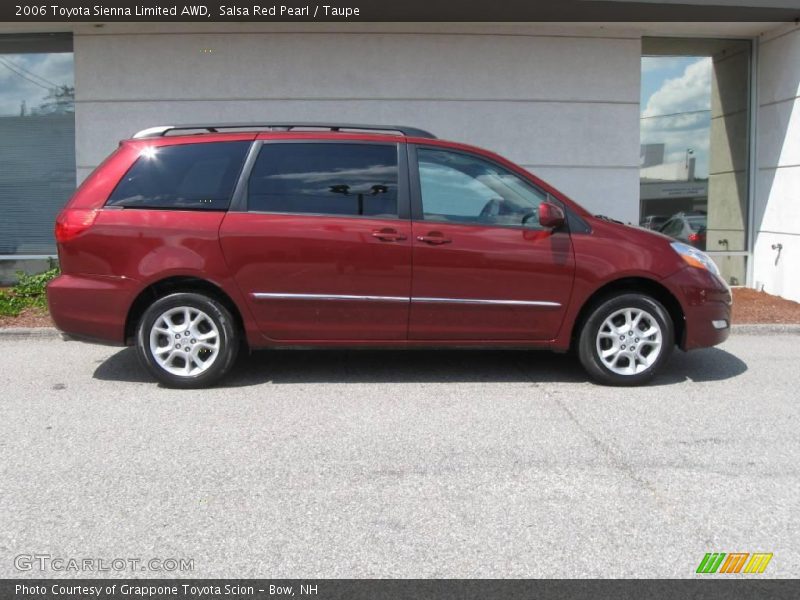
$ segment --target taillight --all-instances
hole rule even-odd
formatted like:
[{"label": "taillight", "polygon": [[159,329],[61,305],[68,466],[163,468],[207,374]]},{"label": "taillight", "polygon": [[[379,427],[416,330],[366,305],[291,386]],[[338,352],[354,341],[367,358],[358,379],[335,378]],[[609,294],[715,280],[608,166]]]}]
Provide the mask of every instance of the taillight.
[{"label": "taillight", "polygon": [[691,233],[688,237],[688,240],[692,242],[697,242],[702,240],[702,234],[695,233]]},{"label": "taillight", "polygon": [[75,238],[89,228],[93,223],[97,214],[97,210],[91,209],[65,209],[57,217],[55,228],[55,238],[58,243],[65,243]]}]

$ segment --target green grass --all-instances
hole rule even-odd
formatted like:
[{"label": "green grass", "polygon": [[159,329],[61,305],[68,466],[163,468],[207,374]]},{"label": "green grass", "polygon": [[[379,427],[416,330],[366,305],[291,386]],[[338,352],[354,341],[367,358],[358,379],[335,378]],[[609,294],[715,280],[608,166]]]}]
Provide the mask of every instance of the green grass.
[{"label": "green grass", "polygon": [[60,272],[58,266],[53,266],[48,270],[39,274],[31,275],[21,272],[17,272],[18,282],[15,286],[0,291],[0,316],[17,316],[25,309],[30,308],[47,309],[45,290],[47,283],[56,277]]}]

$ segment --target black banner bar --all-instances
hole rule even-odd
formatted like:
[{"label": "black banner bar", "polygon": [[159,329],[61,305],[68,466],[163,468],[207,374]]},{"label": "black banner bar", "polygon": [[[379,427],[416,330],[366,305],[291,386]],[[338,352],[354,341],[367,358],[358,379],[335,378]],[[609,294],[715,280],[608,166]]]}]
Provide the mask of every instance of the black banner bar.
[{"label": "black banner bar", "polygon": [[225,580],[87,579],[46,580],[24,579],[0,581],[0,597],[4,600],[141,600],[146,599],[169,600],[275,600],[287,598],[310,600],[514,600],[606,600],[654,600],[701,599],[706,600],[795,599],[800,597],[800,580],[771,580],[753,576],[732,579],[702,576],[697,579],[683,580],[325,580],[281,580],[259,579]]},{"label": "black banner bar", "polygon": [[466,0],[325,0],[319,4],[306,3],[302,0],[281,4],[260,0],[205,0],[195,3],[165,0],[4,0],[0,4],[0,21],[21,22],[156,22],[183,21],[210,22],[220,21],[239,22],[389,22],[393,21],[474,22],[534,21],[547,22],[661,22],[665,21],[686,22],[788,22],[800,19],[800,0],[795,7],[775,6],[775,2],[752,0],[745,7],[739,3],[732,6],[706,5],[700,0],[686,0],[684,4],[617,0],[503,0],[494,2]]}]

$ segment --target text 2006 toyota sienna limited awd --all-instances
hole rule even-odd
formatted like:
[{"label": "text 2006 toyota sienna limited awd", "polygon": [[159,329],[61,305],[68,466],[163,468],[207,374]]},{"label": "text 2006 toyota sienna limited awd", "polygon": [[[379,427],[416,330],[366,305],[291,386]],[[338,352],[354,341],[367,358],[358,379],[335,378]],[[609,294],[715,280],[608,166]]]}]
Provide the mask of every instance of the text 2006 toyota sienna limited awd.
[{"label": "text 2006 toyota sienna limited awd", "polygon": [[601,384],[634,385],[650,380],[666,362],[675,344],[684,350],[717,345],[729,335],[731,294],[715,265],[702,251],[653,232],[597,217],[522,168],[486,150],[438,139],[424,131],[403,127],[274,123],[263,125],[194,125],[150,128],[125,141],[86,179],[58,217],[55,230],[62,274],[48,286],[49,307],[57,327],[75,337],[136,346],[141,361],[158,381],[173,387],[203,387],[215,383],[228,372],[241,348],[300,347],[527,347],[566,351],[573,347],[589,375]]}]

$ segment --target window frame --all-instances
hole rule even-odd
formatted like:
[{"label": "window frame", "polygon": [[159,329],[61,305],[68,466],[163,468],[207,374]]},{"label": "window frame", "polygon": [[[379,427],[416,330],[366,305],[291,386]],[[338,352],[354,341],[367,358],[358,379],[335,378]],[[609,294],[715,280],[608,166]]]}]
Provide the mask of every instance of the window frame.
[{"label": "window frame", "polygon": [[[394,220],[401,221],[410,219],[409,180],[409,174],[407,154],[404,141],[363,140],[309,139],[265,139],[254,141],[247,156],[238,182],[234,190],[228,212],[238,212],[254,214],[279,215],[288,215],[318,218],[330,218],[366,220]],[[320,144],[394,146],[397,154],[398,177],[397,184],[397,215],[388,216],[370,215],[356,215],[321,213],[251,210],[248,205],[248,187],[250,178],[258,157],[263,146],[269,144]]]},{"label": "window frame", "polygon": [[418,149],[428,149],[458,154],[490,164],[522,180],[544,196],[544,201],[552,202],[563,209],[568,217],[563,228],[557,230],[568,232],[572,214],[567,205],[552,194],[543,189],[534,182],[489,157],[457,148],[428,144],[407,144],[408,155],[409,175],[411,190],[411,217],[414,222],[426,223],[441,226],[454,226],[513,229],[527,232],[538,231],[542,229],[518,225],[471,222],[467,221],[451,222],[426,219],[424,215],[418,154]]}]

